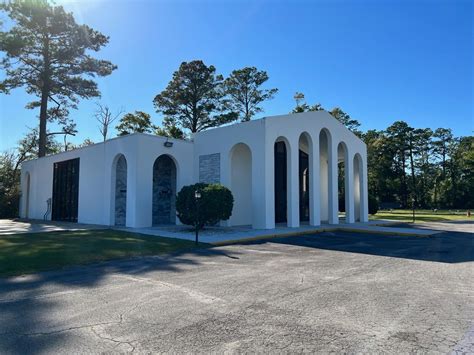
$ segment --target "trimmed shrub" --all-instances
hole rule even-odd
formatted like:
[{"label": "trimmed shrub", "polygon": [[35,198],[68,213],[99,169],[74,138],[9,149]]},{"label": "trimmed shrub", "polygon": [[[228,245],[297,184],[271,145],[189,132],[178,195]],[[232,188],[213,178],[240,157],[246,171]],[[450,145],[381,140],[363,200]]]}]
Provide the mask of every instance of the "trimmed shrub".
[{"label": "trimmed shrub", "polygon": [[[201,229],[206,225],[214,225],[221,220],[228,220],[232,213],[234,199],[230,190],[222,185],[218,184],[211,184],[197,183],[197,184],[185,186],[179,191],[176,201],[176,208],[178,217],[183,224],[190,225]],[[196,201],[195,194],[196,190],[200,192],[201,198]]]}]

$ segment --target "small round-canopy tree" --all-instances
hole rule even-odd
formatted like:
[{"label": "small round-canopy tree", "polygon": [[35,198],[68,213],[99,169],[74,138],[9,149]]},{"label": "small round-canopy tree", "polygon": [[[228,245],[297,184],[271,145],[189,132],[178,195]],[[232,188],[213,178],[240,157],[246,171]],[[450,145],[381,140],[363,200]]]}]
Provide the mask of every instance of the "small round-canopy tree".
[{"label": "small round-canopy tree", "polygon": [[[178,217],[183,224],[194,226],[197,229],[201,229],[206,225],[213,225],[217,223],[221,220],[228,220],[232,213],[234,199],[230,190],[219,184],[211,184],[197,183],[197,184],[185,186],[179,191],[176,201],[176,208]],[[200,193],[200,198],[196,198],[196,192]]]},{"label": "small round-canopy tree", "polygon": [[122,136],[135,133],[152,133],[155,128],[151,120],[151,116],[145,112],[139,111],[135,111],[135,113],[128,113],[123,116],[120,120],[118,125],[115,127],[118,132],[118,136]]}]

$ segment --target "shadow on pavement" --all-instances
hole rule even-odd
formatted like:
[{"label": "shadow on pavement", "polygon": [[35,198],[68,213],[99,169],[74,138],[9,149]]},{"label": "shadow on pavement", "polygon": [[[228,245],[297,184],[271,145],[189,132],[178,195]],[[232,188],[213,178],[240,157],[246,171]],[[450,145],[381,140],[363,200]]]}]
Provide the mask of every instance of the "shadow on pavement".
[{"label": "shadow on pavement", "polygon": [[296,237],[276,238],[270,240],[252,241],[241,244],[245,245],[249,244],[276,243],[300,246],[319,249],[382,256],[402,258],[425,261],[448,263],[457,263],[470,262],[474,261],[474,237],[471,233],[448,232],[441,233],[428,237],[401,236],[393,235],[385,235],[343,232],[325,232],[316,234]]},{"label": "shadow on pavement", "polygon": [[[51,271],[17,277],[5,278],[0,278],[0,353],[45,353],[60,348],[62,342],[69,334],[58,324],[52,324],[48,316],[59,308],[54,296],[54,292],[64,293],[64,285],[71,293],[76,289],[91,288],[99,284],[107,275],[118,274],[134,276],[145,275],[150,272],[161,271],[180,273],[189,266],[196,267],[200,266],[200,261],[204,262],[211,258],[222,256],[232,259],[239,259],[239,253],[218,249],[199,249],[185,251],[154,257],[140,257],[124,260],[119,260],[66,268],[58,271]],[[46,333],[37,331],[40,329],[53,329]]]},{"label": "shadow on pavement", "polygon": [[[61,298],[55,298],[54,293],[74,292],[74,290],[92,288],[99,285],[110,274],[118,274],[134,276],[144,275],[156,271],[165,271],[173,273],[181,273],[192,267],[199,267],[211,258],[218,257],[226,257],[236,263],[243,262],[239,259],[240,253],[231,247],[214,248],[186,251],[155,257],[142,257],[118,261],[113,261],[92,265],[72,267],[59,271],[45,272],[22,277],[0,279],[0,353],[43,353],[58,349],[69,335],[63,324],[51,321],[52,315],[65,305],[59,303]],[[239,245],[253,245],[269,243],[275,243],[327,250],[383,256],[444,263],[461,263],[474,261],[474,239],[471,233],[445,232],[429,237],[394,236],[343,232],[327,233],[313,235],[247,242]],[[90,298],[85,297],[84,302],[94,302],[92,292]],[[46,329],[47,333],[39,332]]]}]

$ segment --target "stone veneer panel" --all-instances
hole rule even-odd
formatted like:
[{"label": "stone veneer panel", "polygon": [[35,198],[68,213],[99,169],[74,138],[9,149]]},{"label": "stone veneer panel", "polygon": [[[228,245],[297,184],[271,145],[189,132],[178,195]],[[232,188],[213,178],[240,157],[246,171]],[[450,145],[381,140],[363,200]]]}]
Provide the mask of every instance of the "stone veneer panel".
[{"label": "stone veneer panel", "polygon": [[204,183],[220,183],[220,153],[215,153],[213,154],[203,155],[199,156],[199,182]]},{"label": "stone veneer panel", "polygon": [[127,188],[127,163],[125,158],[122,154],[119,158],[116,165],[116,172],[115,195],[115,225],[120,226],[125,226],[126,222],[126,210]]},{"label": "stone veneer panel", "polygon": [[153,167],[153,202],[152,221],[153,225],[175,224],[176,220],[176,167],[173,160],[169,156],[163,155],[156,160]]}]

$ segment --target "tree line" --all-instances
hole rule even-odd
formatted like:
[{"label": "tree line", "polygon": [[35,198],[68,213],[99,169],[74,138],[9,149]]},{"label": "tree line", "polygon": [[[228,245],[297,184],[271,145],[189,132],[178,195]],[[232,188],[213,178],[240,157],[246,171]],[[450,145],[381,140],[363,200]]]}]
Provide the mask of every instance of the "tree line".
[{"label": "tree line", "polygon": [[232,71],[226,79],[221,75],[216,73],[216,69],[213,65],[207,66],[201,59],[188,62],[183,62],[173,74],[171,80],[165,89],[154,97],[153,102],[156,112],[163,114],[162,127],[154,125],[149,114],[142,111],[137,111],[124,115],[116,127],[119,136],[134,133],[150,133],[175,138],[186,138],[189,133],[195,133],[207,129],[220,126],[237,121],[248,121],[256,114],[263,111],[261,103],[272,98],[279,90],[275,88],[267,89],[261,87],[269,78],[267,73],[254,67],[247,67]]},{"label": "tree line", "polygon": [[455,137],[450,128],[438,128],[433,130],[429,128],[414,128],[403,121],[396,121],[384,130],[370,130],[362,134],[362,138],[367,145],[368,153],[368,177],[369,191],[382,205],[406,208],[411,207],[437,209],[441,208],[458,209],[473,209],[474,193],[474,136]]},{"label": "tree line", "polygon": [[[109,38],[86,25],[77,24],[72,14],[64,11],[63,7],[49,4],[47,0],[16,0],[1,4],[0,8],[15,24],[7,31],[0,31],[0,50],[5,54],[0,63],[6,78],[0,82],[0,92],[7,94],[13,89],[22,87],[36,99],[28,104],[25,108],[38,110],[39,124],[24,137],[14,151],[3,153],[0,157],[0,217],[14,216],[18,213],[19,187],[19,169],[22,161],[92,144],[89,138],[78,146],[66,141],[67,137],[78,134],[74,121],[70,117],[70,109],[76,109],[80,99],[100,98],[100,92],[94,78],[98,76],[108,76],[118,67],[109,61],[96,59],[91,55],[107,45]],[[361,123],[336,106],[329,113],[366,142],[368,151],[368,180],[370,200],[384,207],[409,207],[413,205],[425,208],[471,208],[474,197],[474,137],[455,137],[449,128],[427,129],[412,128],[405,121],[397,121],[384,130],[360,131]],[[150,114],[139,110],[124,114],[123,108],[115,111],[98,101],[95,116],[103,142],[109,137],[114,123],[118,136],[139,132],[183,139],[192,133],[238,121],[247,121],[263,111],[262,103],[273,98],[279,90],[275,88],[262,88],[269,78],[265,71],[250,67],[234,70],[226,78],[217,72],[215,67],[200,60],[181,63],[166,87],[152,99],[156,112],[162,115],[162,126],[154,125]],[[295,93],[296,104],[291,113],[325,110],[321,104],[308,105],[302,93]],[[48,126],[54,122],[61,128],[57,131],[49,131]],[[64,143],[59,143],[55,137],[63,135]]]},{"label": "tree line", "polygon": [[[369,201],[378,205],[383,208],[416,208],[437,209],[441,208],[458,209],[472,209],[474,205],[474,136],[455,137],[450,128],[414,128],[404,121],[396,121],[384,130],[370,130],[363,132],[359,121],[353,118],[339,107],[334,107],[329,113],[365,142],[367,146],[367,157]],[[309,105],[304,101],[304,93],[295,93],[296,105],[292,113],[324,110],[321,104]],[[340,189],[339,194],[343,195],[343,183],[339,183]],[[343,180],[343,171],[339,168],[339,179]]]}]

